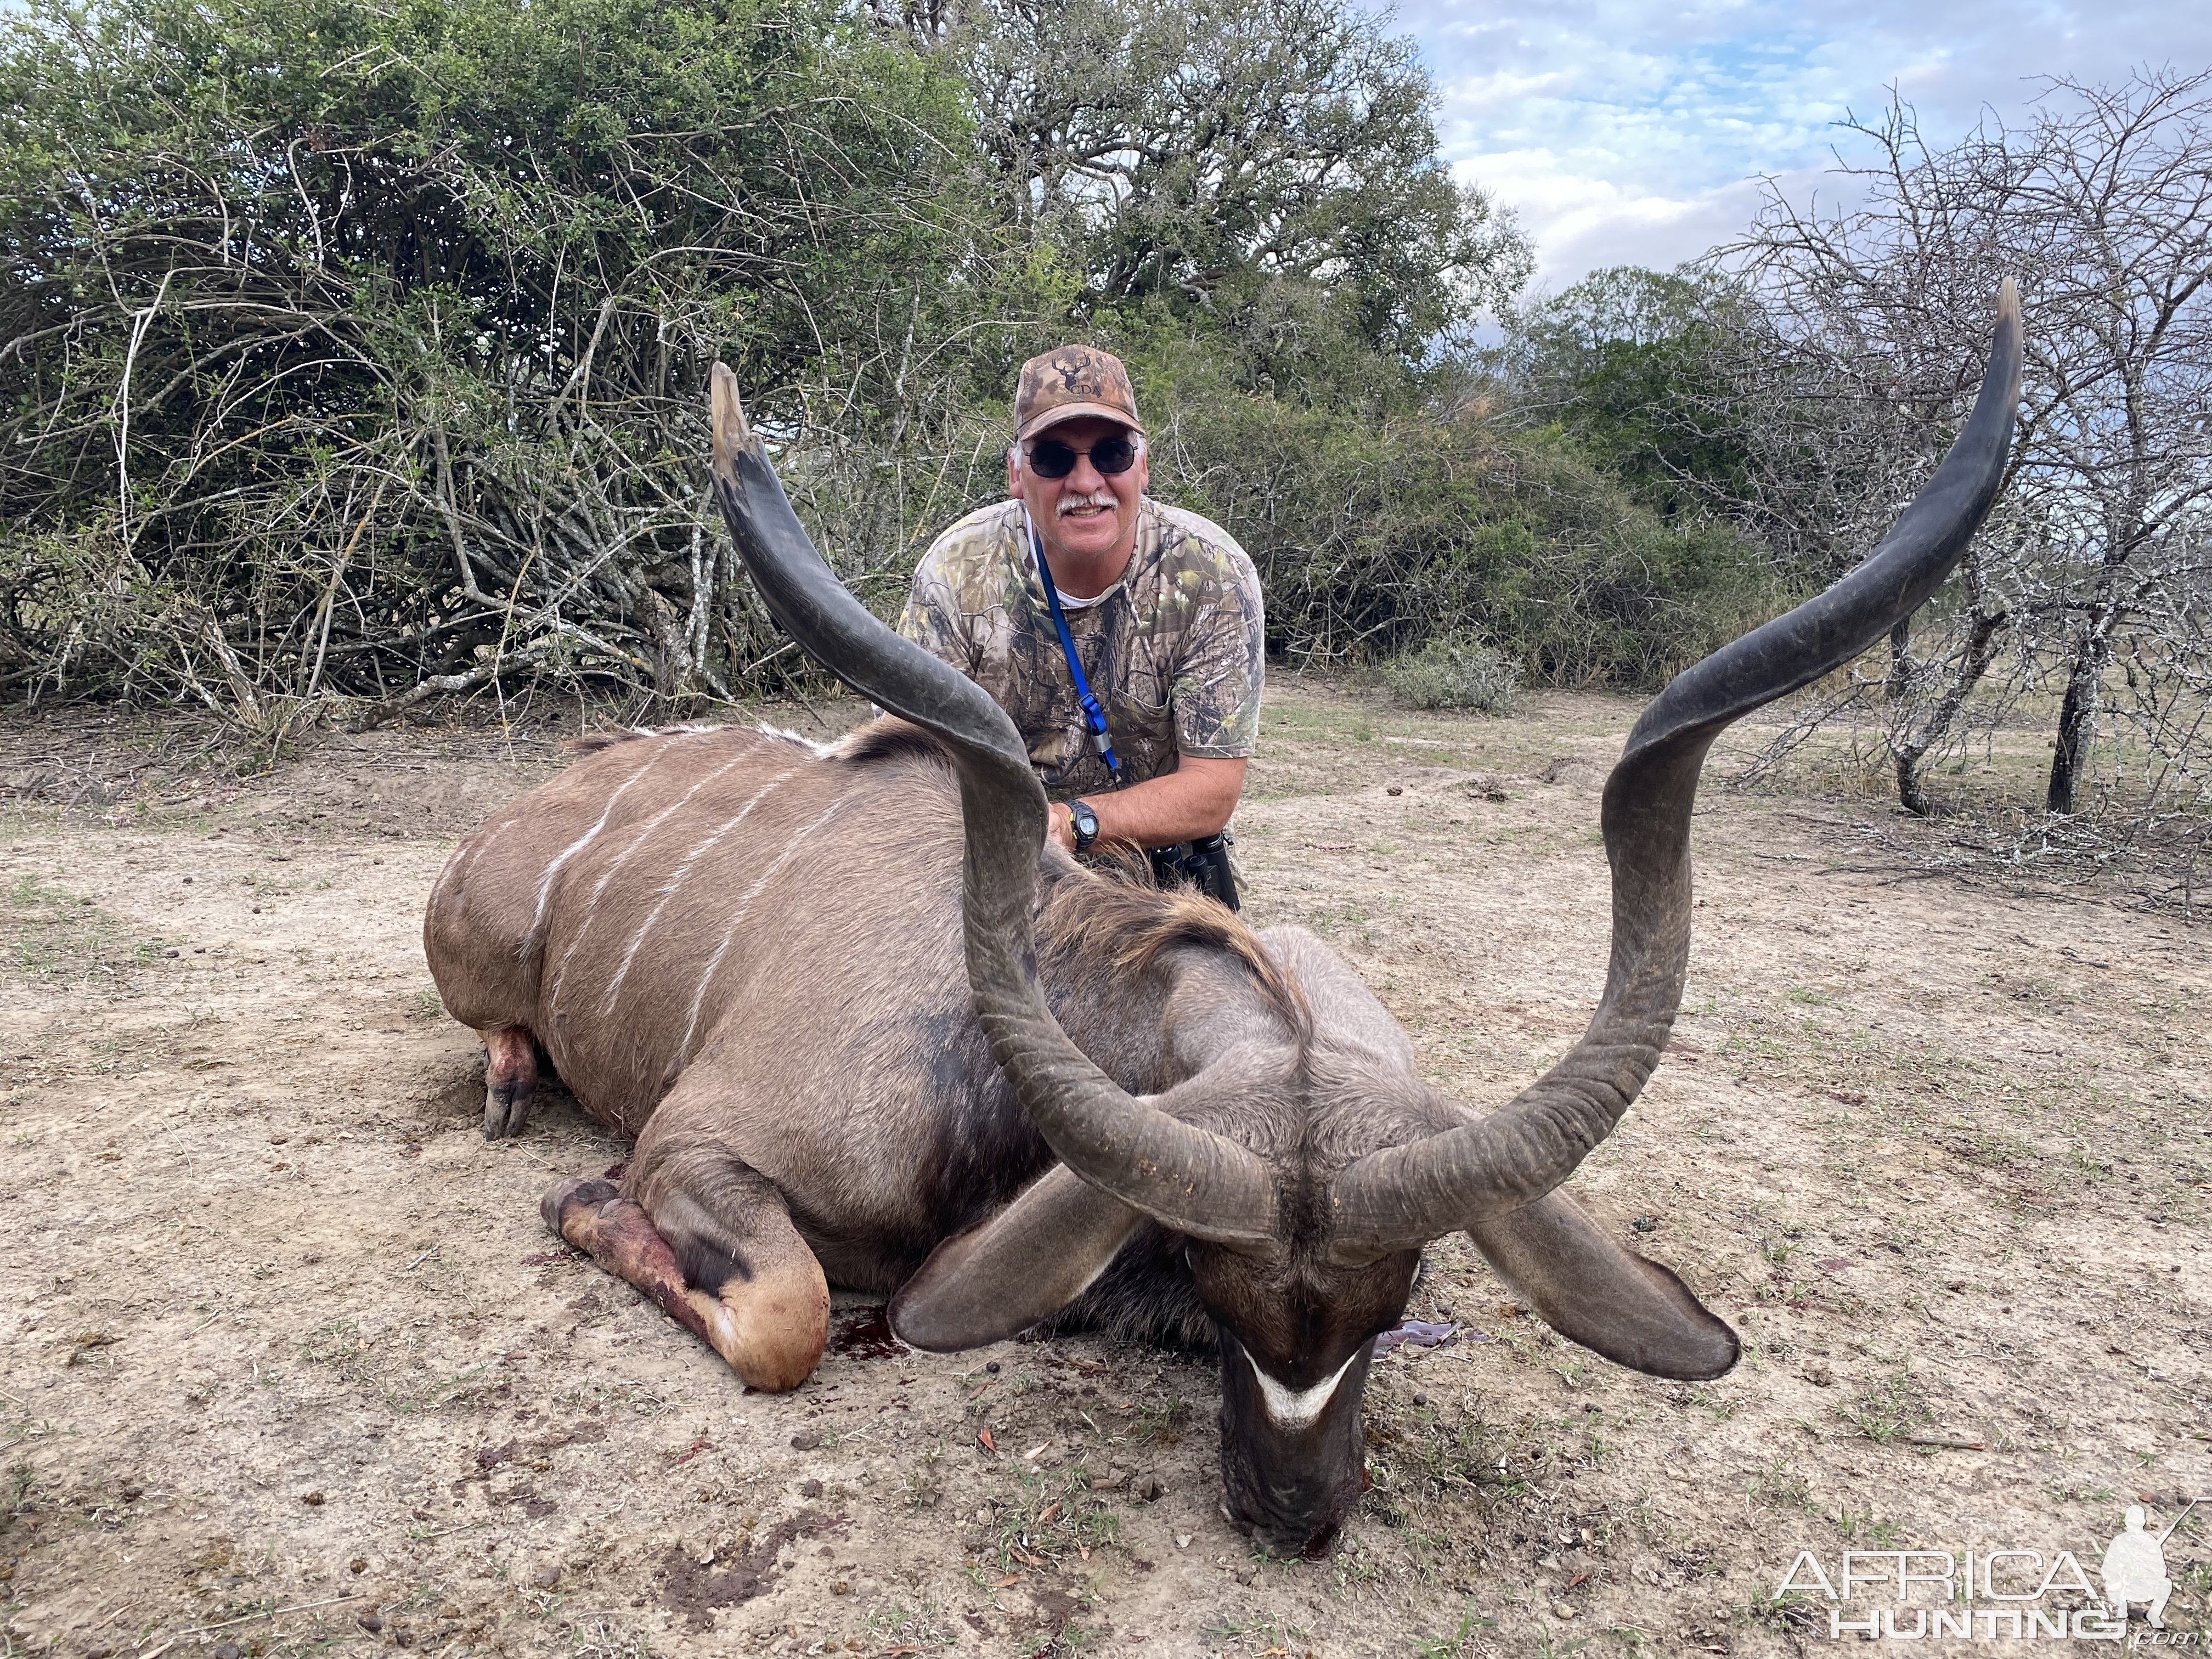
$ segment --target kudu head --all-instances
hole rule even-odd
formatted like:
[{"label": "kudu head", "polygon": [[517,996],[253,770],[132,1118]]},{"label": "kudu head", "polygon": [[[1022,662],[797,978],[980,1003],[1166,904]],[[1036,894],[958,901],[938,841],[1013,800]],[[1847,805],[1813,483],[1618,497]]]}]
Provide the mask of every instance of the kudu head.
[{"label": "kudu head", "polygon": [[1425,1088],[1374,1031],[1388,1017],[1325,952],[1299,971],[1347,982],[1361,1006],[1342,1032],[1322,1020],[1296,1040],[1231,1042],[1198,1073],[1158,1096],[1130,1096],[1073,1046],[1050,1013],[1037,977],[1033,925],[1047,802],[1011,721],[979,687],[871,617],[824,567],[792,511],[721,365],[712,373],[714,489],[733,538],[771,612],[811,654],[861,695],[939,735],[955,753],[965,825],[964,929],[971,992],[994,1055],[1060,1163],[986,1225],[943,1243],[893,1302],[893,1327],[916,1346],[949,1351],[1004,1339],[1068,1305],[1147,1220],[1185,1238],[1194,1287],[1221,1334],[1224,1503],[1231,1516],[1280,1553],[1325,1550],[1364,1485],[1360,1400],[1375,1335],[1401,1319],[1425,1243],[1463,1230],[1522,1300],[1563,1334],[1622,1364],[1664,1377],[1711,1378],[1735,1362],[1737,1340],[1670,1272],[1615,1245],[1559,1187],[1626,1113],[1656,1066],[1679,1005],[1690,937],[1690,814],[1704,755],[1729,723],[1842,665],[1918,607],[1947,574],[1994,500],[2005,472],[2022,356],[2018,299],[2008,281],[1998,295],[1996,335],[1974,412],[1942,464],[1875,552],[1834,587],[1686,670],[1639,718],[1604,789],[1601,821],[1613,880],[1613,931],[1607,985],[1586,1033],[1563,1060],[1499,1110],[1479,1117]]}]

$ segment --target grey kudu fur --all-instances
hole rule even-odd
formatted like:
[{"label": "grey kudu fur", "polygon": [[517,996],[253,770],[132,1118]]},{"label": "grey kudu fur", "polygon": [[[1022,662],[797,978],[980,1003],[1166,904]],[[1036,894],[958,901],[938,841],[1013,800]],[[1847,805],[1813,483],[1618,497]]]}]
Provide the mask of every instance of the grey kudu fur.
[{"label": "grey kudu fur", "polygon": [[1711,1377],[1735,1363],[1737,1340],[1669,1272],[1615,1245],[1559,1187],[1627,1111],[1658,1061],[1679,1004],[1690,937],[1690,814],[1705,753],[1727,724],[1842,665],[1921,605],[1951,569],[2003,478],[2021,368],[2018,298],[2006,283],[1979,400],[1949,454],[1876,551],[1837,586],[1680,674],[1641,716],[1605,787],[1601,819],[1613,886],[1607,981],[1585,1036],[1503,1109],[1479,1117],[1419,1083],[1407,1039],[1340,961],[1301,929],[1252,933],[1200,899],[1121,889],[1042,845],[1047,803],[1009,720],[975,685],[874,620],[823,564],[790,507],[722,366],[713,372],[714,489],[738,548],[775,619],[818,661],[893,716],[823,751],[757,732],[687,730],[615,741],[507,811],[458,851],[433,894],[425,941],[447,1006],[488,1036],[487,1134],[519,1128],[540,1043],[586,1109],[639,1137],[623,1182],[566,1181],[546,1195],[547,1221],[703,1337],[756,1387],[797,1387],[823,1349],[828,1279],[888,1291],[897,1334],[927,1350],[974,1347],[1057,1316],[1217,1340],[1221,1352],[1224,1508],[1273,1548],[1325,1549],[1362,1487],[1359,1406],[1373,1336],[1401,1318],[1425,1243],[1463,1229],[1523,1300],[1565,1335],[1623,1364],[1673,1378]]}]

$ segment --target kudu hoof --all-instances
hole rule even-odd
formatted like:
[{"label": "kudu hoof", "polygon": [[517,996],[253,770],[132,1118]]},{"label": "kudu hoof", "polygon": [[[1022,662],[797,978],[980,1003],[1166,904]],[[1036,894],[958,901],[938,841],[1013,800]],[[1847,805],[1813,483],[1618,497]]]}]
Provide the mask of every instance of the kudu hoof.
[{"label": "kudu hoof", "polygon": [[527,1122],[537,1079],[535,1045],[530,1031],[522,1026],[512,1026],[483,1033],[486,1048],[486,1091],[483,1118],[483,1133],[488,1141],[520,1134]]}]

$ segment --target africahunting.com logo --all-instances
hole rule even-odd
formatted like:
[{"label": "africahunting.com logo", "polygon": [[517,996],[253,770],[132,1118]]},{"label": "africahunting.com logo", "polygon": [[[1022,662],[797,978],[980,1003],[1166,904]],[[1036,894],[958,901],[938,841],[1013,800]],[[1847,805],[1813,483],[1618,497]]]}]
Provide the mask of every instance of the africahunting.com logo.
[{"label": "africahunting.com logo", "polygon": [[2074,1553],[2003,1548],[1959,1552],[1917,1548],[1844,1551],[1831,1572],[1812,1550],[1801,1550],[1775,1590],[1778,1602],[1793,1597],[1827,1602],[1827,1635],[1872,1640],[1920,1640],[1934,1638],[2011,1641],[2044,1639],[2129,1641],[2131,1612],[2142,1619],[2133,1644],[2212,1650],[2212,1635],[2167,1630],[2164,1616],[2174,1588],[2165,1547],[2184,1521],[2212,1498],[2193,1498],[2160,1529],[2154,1530],[2146,1508],[2130,1505],[2100,1561],[2095,1584]]}]

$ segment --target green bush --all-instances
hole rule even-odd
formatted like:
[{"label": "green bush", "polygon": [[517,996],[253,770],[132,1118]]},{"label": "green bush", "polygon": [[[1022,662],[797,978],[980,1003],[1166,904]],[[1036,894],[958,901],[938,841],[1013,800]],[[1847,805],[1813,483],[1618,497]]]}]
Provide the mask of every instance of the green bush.
[{"label": "green bush", "polygon": [[390,708],[422,696],[537,677],[659,698],[744,685],[782,647],[732,563],[702,491],[708,365],[729,361],[840,568],[858,582],[907,552],[903,533],[947,468],[878,469],[886,450],[965,450],[969,362],[916,362],[902,343],[961,337],[977,315],[1027,314],[1030,264],[991,235],[994,214],[966,160],[971,127],[958,79],[826,0],[40,0],[0,23],[0,686],[198,701],[257,723],[331,695]]},{"label": "green bush", "polygon": [[[943,42],[836,0],[34,0],[0,21],[0,693],[193,701],[273,733],[326,707],[368,721],[447,694],[515,695],[543,683],[648,703],[784,690],[804,665],[754,599],[702,489],[708,365],[729,361],[793,501],[835,570],[880,612],[894,611],[931,537],[1002,487],[1008,396],[1021,359],[1071,336],[1106,343],[1128,357],[1152,433],[1157,492],[1218,520],[1251,553],[1267,592],[1269,651],[1302,663],[1375,664],[1461,635],[1483,638],[1537,684],[1652,685],[1779,604],[1755,549],[1686,510],[1664,520],[1590,462],[1568,428],[1525,434],[1492,420],[1456,345],[1527,269],[1517,233],[1441,167],[1413,49],[1347,9],[1216,8],[1235,27],[1152,0],[1100,0],[1084,27],[1150,42],[1135,67],[1079,52],[1096,76],[1039,75],[1073,48],[1009,0],[978,4]],[[1084,137],[1151,130],[1273,134],[1243,167],[1233,137],[1206,155]],[[1154,155],[1127,180],[1028,154],[1030,131],[1064,131],[1084,155]],[[1024,125],[993,102],[992,63],[1052,106]],[[1189,57],[1217,71],[1161,84],[1145,64]]]},{"label": "green bush", "polygon": [[1788,605],[1761,548],[1729,527],[1690,511],[1668,517],[1641,503],[1557,429],[1528,433],[1493,417],[1473,388],[1401,383],[1346,406],[1249,390],[1202,336],[1147,333],[1125,320],[1115,341],[1129,356],[1153,435],[1155,489],[1223,525],[1251,554],[1266,590],[1269,651],[1296,661],[1353,665],[1389,661],[1440,636],[1476,634],[1518,662],[1530,684],[1649,688]]},{"label": "green bush", "polygon": [[1513,713],[1520,687],[1520,665],[1478,637],[1464,635],[1436,636],[1417,652],[1407,653],[1384,665],[1382,672],[1385,683],[1401,701],[1422,710],[1455,709],[1503,715]]}]

